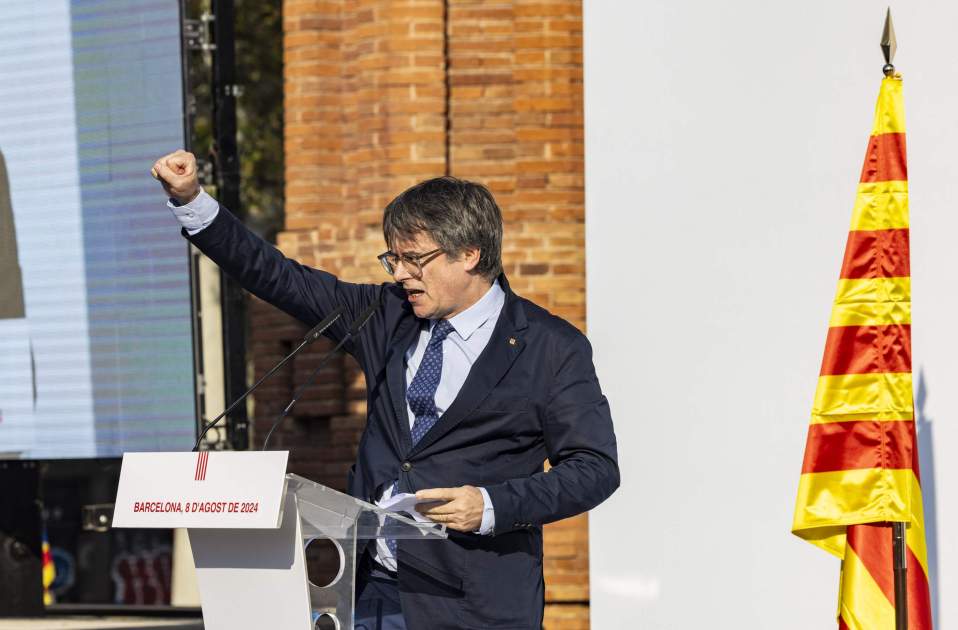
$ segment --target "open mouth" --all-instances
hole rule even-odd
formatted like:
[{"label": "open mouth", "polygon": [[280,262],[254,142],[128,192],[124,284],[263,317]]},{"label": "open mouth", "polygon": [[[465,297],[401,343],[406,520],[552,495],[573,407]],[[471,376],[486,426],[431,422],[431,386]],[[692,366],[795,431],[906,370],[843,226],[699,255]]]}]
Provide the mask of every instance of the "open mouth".
[{"label": "open mouth", "polygon": [[424,293],[424,291],[419,289],[413,289],[407,288],[405,290],[407,295],[407,299],[413,301],[420,295]]}]

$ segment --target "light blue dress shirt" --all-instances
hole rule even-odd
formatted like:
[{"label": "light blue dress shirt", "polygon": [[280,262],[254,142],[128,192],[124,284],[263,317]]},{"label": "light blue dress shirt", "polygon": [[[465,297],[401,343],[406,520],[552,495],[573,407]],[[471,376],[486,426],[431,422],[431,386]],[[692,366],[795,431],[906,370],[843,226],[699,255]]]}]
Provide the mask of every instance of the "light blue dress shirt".
[{"label": "light blue dress shirt", "polygon": [[[480,300],[449,320],[455,329],[443,342],[443,365],[439,384],[435,396],[435,404],[440,417],[456,398],[472,367],[490,339],[505,301],[505,293],[496,280]],[[194,235],[209,225],[219,213],[219,203],[202,189],[197,197],[187,204],[178,205],[170,199],[167,205],[190,236]],[[406,386],[411,383],[426,350],[435,321],[429,321],[422,329],[417,341],[406,351]],[[494,509],[486,488],[479,488],[484,500],[483,518],[477,533],[487,535],[494,531],[495,523]],[[396,570],[396,562],[383,540],[378,539],[375,559],[388,569]],[[407,403],[408,418],[411,429],[416,417]],[[391,496],[391,485],[378,500],[382,501]]]}]

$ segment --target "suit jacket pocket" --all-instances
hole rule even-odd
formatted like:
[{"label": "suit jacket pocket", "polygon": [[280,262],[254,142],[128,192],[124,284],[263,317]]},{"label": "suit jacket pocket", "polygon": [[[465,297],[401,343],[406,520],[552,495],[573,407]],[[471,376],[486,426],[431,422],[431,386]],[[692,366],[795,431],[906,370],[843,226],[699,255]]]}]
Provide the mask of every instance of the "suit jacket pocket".
[{"label": "suit jacket pocket", "polygon": [[470,551],[465,579],[467,605],[464,611],[464,626],[482,628],[527,628],[540,627],[544,592],[541,557],[541,538],[538,530],[513,532],[492,538],[478,537]]}]

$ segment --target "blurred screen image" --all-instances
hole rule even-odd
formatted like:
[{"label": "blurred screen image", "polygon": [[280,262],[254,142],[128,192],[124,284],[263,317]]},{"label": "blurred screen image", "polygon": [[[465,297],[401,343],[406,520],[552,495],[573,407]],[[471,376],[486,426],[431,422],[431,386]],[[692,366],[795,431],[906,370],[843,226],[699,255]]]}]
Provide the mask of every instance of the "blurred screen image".
[{"label": "blurred screen image", "polygon": [[118,456],[125,451],[189,449],[196,430],[188,248],[163,206],[162,192],[148,174],[154,157],[184,146],[179,5],[175,0],[154,1],[88,0],[30,3],[0,0],[0,458],[73,458]]}]

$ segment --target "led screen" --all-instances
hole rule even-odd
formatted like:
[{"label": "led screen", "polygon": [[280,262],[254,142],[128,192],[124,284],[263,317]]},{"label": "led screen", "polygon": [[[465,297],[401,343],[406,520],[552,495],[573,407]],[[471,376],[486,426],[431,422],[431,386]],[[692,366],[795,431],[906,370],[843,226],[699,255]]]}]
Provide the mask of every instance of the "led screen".
[{"label": "led screen", "polygon": [[195,424],[190,292],[187,248],[166,210],[161,190],[148,174],[153,159],[183,145],[183,121],[179,7],[177,1],[0,1],[0,458],[110,457],[129,451],[180,449],[190,446]]}]

